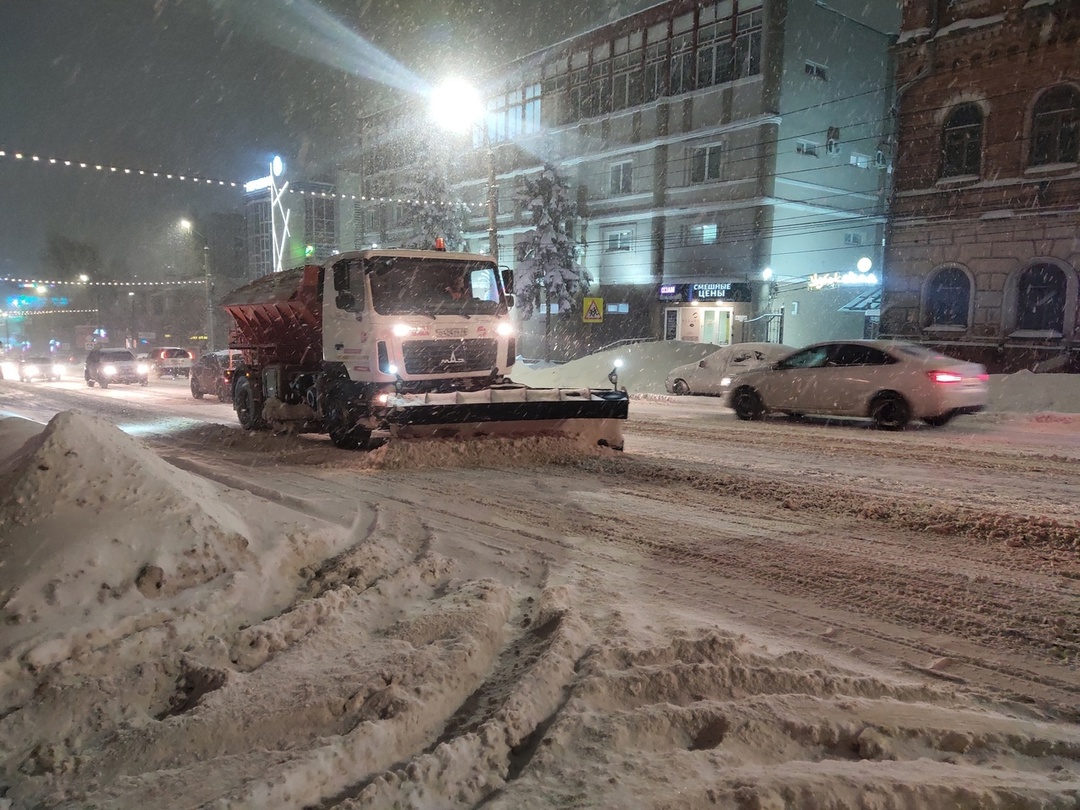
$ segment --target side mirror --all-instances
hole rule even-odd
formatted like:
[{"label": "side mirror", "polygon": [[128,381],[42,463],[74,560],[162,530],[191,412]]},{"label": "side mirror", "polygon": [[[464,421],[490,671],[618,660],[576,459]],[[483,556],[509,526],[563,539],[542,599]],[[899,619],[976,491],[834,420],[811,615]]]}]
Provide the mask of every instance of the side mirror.
[{"label": "side mirror", "polygon": [[515,295],[512,293],[507,293],[505,296],[506,303],[508,308],[514,308],[515,304]]},{"label": "side mirror", "polygon": [[702,359],[704,360],[699,361],[698,367],[703,369],[707,368],[706,360]]},{"label": "side mirror", "polygon": [[501,271],[504,289],[509,293],[512,293],[514,286],[514,275],[512,270],[507,267],[501,267]]},{"label": "side mirror", "polygon": [[346,290],[343,290],[338,292],[335,299],[335,303],[338,309],[349,311],[353,311],[355,308],[355,298],[351,293]]}]

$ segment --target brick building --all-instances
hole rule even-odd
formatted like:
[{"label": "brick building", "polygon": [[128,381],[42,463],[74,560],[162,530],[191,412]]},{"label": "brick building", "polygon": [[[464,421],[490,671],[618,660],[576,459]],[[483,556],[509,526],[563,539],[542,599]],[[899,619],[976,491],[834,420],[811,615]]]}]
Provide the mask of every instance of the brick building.
[{"label": "brick building", "polygon": [[1036,370],[1079,370],[1078,273],[1080,266],[1080,2],[1074,0],[904,0],[901,34],[895,47],[898,85],[897,155],[890,223],[887,232],[881,318],[882,334],[933,344],[950,354],[984,362],[991,371]]}]

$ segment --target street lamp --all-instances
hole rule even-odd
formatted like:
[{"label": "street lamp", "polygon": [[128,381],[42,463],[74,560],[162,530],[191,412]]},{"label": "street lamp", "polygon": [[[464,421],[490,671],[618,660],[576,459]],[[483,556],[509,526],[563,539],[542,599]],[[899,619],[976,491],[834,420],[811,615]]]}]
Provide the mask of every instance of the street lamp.
[{"label": "street lamp", "polygon": [[213,305],[213,287],[209,261],[209,249],[208,240],[196,229],[191,221],[185,218],[180,220],[181,228],[192,233],[203,241],[203,267],[205,279],[207,318],[207,351],[212,351],[216,348],[215,329],[215,323]]},{"label": "street lamp", "polygon": [[489,253],[494,263],[498,263],[497,210],[497,191],[494,152],[490,138],[482,99],[478,91],[464,80],[454,78],[445,80],[434,92],[431,99],[431,116],[439,126],[452,132],[467,133],[474,126],[480,127],[482,144],[486,154],[488,178],[487,189],[487,200]]}]

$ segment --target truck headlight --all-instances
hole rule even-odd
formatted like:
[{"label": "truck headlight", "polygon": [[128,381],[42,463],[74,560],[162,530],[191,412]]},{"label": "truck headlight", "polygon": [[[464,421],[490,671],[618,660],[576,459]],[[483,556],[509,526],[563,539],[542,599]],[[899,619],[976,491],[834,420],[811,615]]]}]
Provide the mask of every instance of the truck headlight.
[{"label": "truck headlight", "polygon": [[511,323],[503,321],[505,322],[499,322],[496,328],[497,334],[501,336],[511,336],[515,334],[515,330]]},{"label": "truck headlight", "polygon": [[413,327],[404,323],[395,323],[392,328],[393,335],[397,337],[405,337],[411,335],[413,332]]},{"label": "truck headlight", "polygon": [[117,374],[117,368],[113,365],[109,364],[104,366],[102,370],[105,375],[109,376],[113,376]]}]

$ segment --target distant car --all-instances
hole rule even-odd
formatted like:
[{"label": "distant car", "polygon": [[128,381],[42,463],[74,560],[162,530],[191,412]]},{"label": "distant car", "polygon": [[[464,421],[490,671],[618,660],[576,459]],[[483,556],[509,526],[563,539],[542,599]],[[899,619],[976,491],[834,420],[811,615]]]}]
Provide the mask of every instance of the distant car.
[{"label": "distant car", "polygon": [[174,377],[189,376],[195,353],[180,347],[158,347],[148,350],[146,359],[155,373],[159,376],[169,376]]},{"label": "distant car", "polygon": [[728,402],[740,419],[754,420],[774,411],[791,415],[818,414],[871,418],[880,429],[901,430],[914,418],[933,426],[942,426],[959,414],[974,413],[985,409],[989,396],[988,376],[983,365],[961,361],[913,344],[888,341],[833,341],[809,345],[769,366],[746,372],[736,380]]},{"label": "distant car", "polygon": [[64,366],[51,357],[39,356],[21,359],[18,365],[18,378],[24,382],[31,382],[35,380],[60,381],[65,372]]},{"label": "distant car", "polygon": [[215,394],[221,403],[232,399],[232,376],[237,366],[243,359],[242,352],[234,350],[224,350],[206,354],[199,358],[191,367],[190,380],[191,393],[194,398],[200,399],[207,394]]},{"label": "distant car", "polygon": [[96,383],[104,389],[113,383],[139,384],[144,386],[148,384],[149,366],[145,363],[137,361],[133,353],[126,349],[105,349],[93,349],[87,356],[84,372],[84,377],[88,387],[93,387]]},{"label": "distant car", "polygon": [[740,343],[730,345],[708,355],[699,361],[677,367],[667,374],[666,385],[667,392],[678,395],[706,395],[723,396],[729,393],[732,379],[745,371],[768,365],[795,351],[795,347],[774,343]]}]

